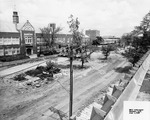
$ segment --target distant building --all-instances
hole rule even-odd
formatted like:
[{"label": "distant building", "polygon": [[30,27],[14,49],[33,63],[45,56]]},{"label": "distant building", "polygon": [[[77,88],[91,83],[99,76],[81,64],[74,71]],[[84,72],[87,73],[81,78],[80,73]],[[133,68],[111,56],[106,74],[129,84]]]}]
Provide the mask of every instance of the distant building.
[{"label": "distant building", "polygon": [[90,37],[86,35],[85,34],[82,40],[83,45],[86,45],[89,41],[90,43]]},{"label": "distant building", "polygon": [[119,37],[111,36],[104,36],[102,37],[104,40],[103,44],[110,44],[119,43],[117,42],[121,39]]},{"label": "distant building", "polygon": [[100,31],[98,30],[87,30],[86,29],[85,34],[90,37],[91,40],[95,40],[97,36],[100,36]]},{"label": "distant building", "polygon": [[56,24],[54,23],[50,23],[49,26],[50,28],[55,29],[56,28]]}]

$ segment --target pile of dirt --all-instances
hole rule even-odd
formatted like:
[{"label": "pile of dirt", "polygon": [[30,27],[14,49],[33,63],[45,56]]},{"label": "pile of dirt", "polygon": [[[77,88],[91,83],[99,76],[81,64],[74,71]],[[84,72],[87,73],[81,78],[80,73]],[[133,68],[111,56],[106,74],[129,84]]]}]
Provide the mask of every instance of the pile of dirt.
[{"label": "pile of dirt", "polygon": [[49,61],[46,64],[48,65],[44,66],[39,66],[35,68],[37,69],[33,69],[25,72],[26,73],[22,73],[18,75],[16,75],[13,79],[14,81],[18,81],[18,84],[19,88],[26,88],[28,86],[36,87],[40,87],[44,84],[47,84],[54,80],[54,76],[52,75],[60,73],[61,69],[56,66],[53,62]]}]

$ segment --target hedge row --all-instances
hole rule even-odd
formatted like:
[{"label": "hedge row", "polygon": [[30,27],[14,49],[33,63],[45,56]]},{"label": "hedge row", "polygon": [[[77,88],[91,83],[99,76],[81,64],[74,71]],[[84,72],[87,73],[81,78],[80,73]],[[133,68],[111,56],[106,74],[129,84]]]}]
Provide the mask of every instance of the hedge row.
[{"label": "hedge row", "polygon": [[20,55],[14,55],[12,56],[4,56],[0,57],[0,61],[5,62],[15,61],[15,60],[28,59],[29,57],[30,56]]}]

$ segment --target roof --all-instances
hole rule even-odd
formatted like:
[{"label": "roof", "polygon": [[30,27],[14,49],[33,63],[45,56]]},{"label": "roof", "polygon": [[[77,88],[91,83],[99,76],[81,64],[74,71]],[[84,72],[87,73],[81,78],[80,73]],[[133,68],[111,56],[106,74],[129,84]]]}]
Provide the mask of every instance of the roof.
[{"label": "roof", "polygon": [[[4,21],[0,20],[0,32],[19,32],[16,30],[15,23],[14,25],[12,21]],[[30,26],[31,25],[32,27],[29,28],[32,30],[34,29],[36,33],[40,33],[41,32],[39,28],[34,28],[34,24],[33,26],[32,23],[30,24],[31,23],[27,20],[26,22],[17,24],[17,28],[20,29],[25,29],[23,30],[28,29],[24,27],[26,26]]]},{"label": "roof", "polygon": [[113,36],[102,36],[103,39],[121,39],[119,37]]},{"label": "roof", "polygon": [[21,30],[25,30],[26,32],[26,30],[31,31],[35,31],[34,27],[33,27],[29,21],[27,19],[27,21],[23,26],[21,29]]},{"label": "roof", "polygon": [[[40,24],[29,22],[28,20],[25,22],[17,24],[17,28],[19,29],[32,31],[35,30],[35,33],[41,33],[40,27],[41,28],[45,26],[44,24]],[[0,20],[0,32],[10,32],[8,33],[14,32],[18,32],[15,27],[15,24],[13,24],[13,21],[4,21]],[[65,35],[69,35],[71,34],[67,34]],[[39,27],[34,27],[37,26]]]},{"label": "roof", "polygon": [[[0,19],[0,32],[17,32],[16,27],[15,29],[15,24],[12,23],[14,22],[2,21]],[[20,27],[20,24],[18,24],[18,27]]]},{"label": "roof", "polygon": [[17,32],[0,32],[0,37],[8,38],[13,37],[20,37],[20,34]]}]

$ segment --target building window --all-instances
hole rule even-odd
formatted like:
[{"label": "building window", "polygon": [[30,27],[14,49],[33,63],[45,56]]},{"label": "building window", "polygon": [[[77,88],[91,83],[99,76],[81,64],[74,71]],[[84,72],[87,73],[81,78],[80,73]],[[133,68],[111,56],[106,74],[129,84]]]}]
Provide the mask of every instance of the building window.
[{"label": "building window", "polygon": [[16,55],[16,50],[15,52],[16,48],[12,48],[12,55]]},{"label": "building window", "polygon": [[20,48],[15,49],[17,50],[17,54],[20,54]]},{"label": "building window", "polygon": [[20,48],[16,48],[15,50],[15,54],[20,54]]},{"label": "building window", "polygon": [[4,41],[4,45],[7,45],[7,38],[2,39],[4,40],[3,43]]},{"label": "building window", "polygon": [[0,49],[0,56],[4,56],[4,49]]},{"label": "building window", "polygon": [[0,38],[0,45],[3,45],[3,38]]},{"label": "building window", "polygon": [[25,42],[27,45],[28,39],[28,37],[25,37]]},{"label": "building window", "polygon": [[13,55],[20,54],[20,48],[9,48],[5,49],[5,55]]},{"label": "building window", "polygon": [[9,48],[8,51],[8,55],[12,55],[12,48]]},{"label": "building window", "polygon": [[9,49],[5,49],[5,55],[9,55]]},{"label": "building window", "polygon": [[15,55],[17,54],[17,48],[12,48],[12,54]]},{"label": "building window", "polygon": [[37,44],[40,44],[41,40],[41,38],[37,38]]},{"label": "building window", "polygon": [[20,42],[19,38],[11,38],[12,40],[12,44],[20,44]]},{"label": "building window", "polygon": [[11,38],[4,38],[4,41],[5,45],[10,45],[12,42]]},{"label": "building window", "polygon": [[28,37],[28,43],[30,43],[31,45],[32,41],[32,37]]},{"label": "building window", "polygon": [[33,39],[32,36],[25,36],[24,39],[25,39],[25,43],[28,44],[32,44]]}]

